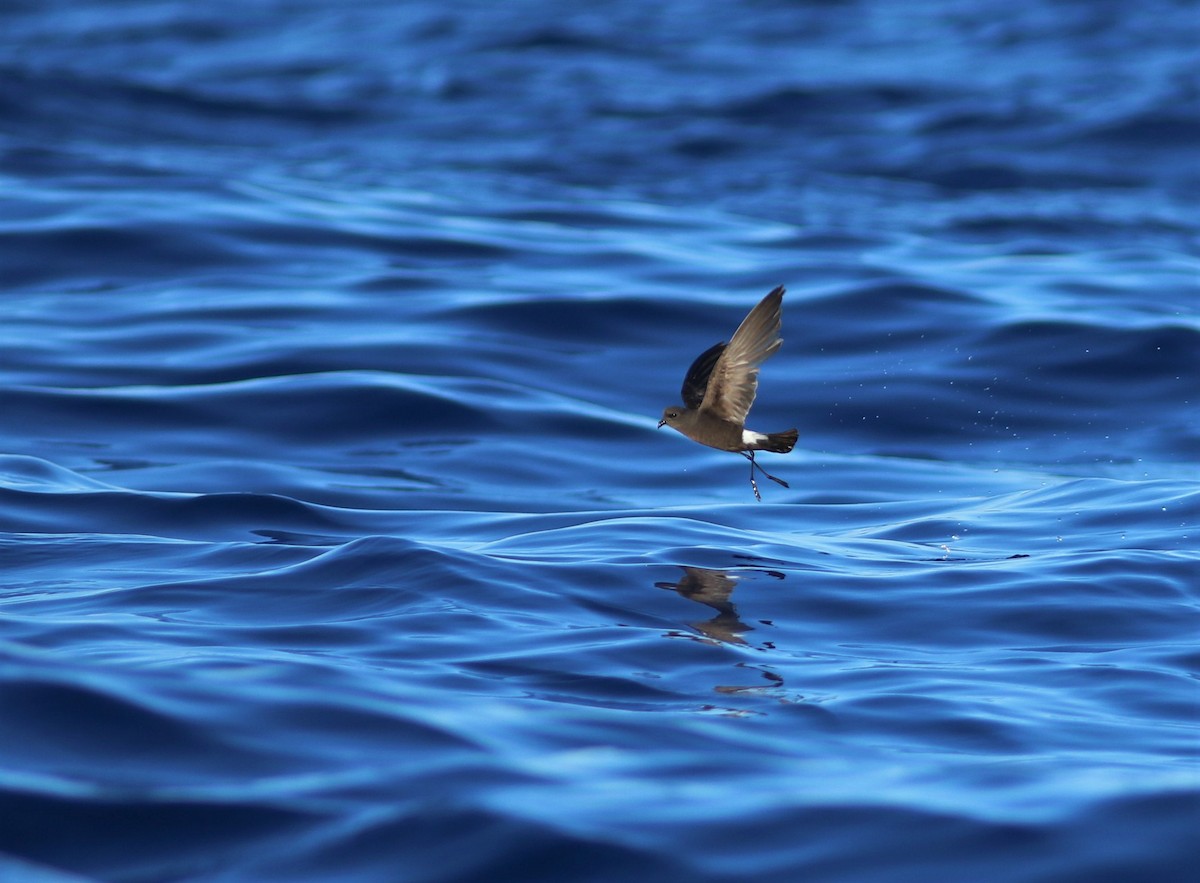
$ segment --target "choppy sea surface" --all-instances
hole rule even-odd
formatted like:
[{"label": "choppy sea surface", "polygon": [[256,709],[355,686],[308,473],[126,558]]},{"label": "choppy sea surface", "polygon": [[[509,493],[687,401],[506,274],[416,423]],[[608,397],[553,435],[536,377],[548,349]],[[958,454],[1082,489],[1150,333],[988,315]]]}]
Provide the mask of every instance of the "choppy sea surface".
[{"label": "choppy sea surface", "polygon": [[[996,0],[888,2],[486,2],[14,0],[0,7],[0,879],[24,881],[617,881],[1181,881],[1194,879],[1200,823],[1200,81],[1200,19],[1192,2],[1010,4]],[[655,428],[690,363],[776,284],[786,284],[783,349],[764,366],[753,429],[801,429],[796,451],[762,460],[790,489],[765,482],[755,503],[745,461]]]}]

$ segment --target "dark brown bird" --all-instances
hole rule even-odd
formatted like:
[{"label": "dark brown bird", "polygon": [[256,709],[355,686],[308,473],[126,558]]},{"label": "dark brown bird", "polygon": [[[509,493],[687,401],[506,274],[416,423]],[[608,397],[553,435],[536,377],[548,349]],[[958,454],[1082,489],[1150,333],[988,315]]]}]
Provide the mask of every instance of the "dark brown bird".
[{"label": "dark brown bird", "polygon": [[687,371],[681,391],[683,405],[666,407],[658,426],[668,425],[694,441],[721,450],[740,453],[751,462],[750,479],[755,498],[762,501],[755,478],[756,471],[787,488],[787,482],[772,475],[755,462],[755,452],[759,450],[788,454],[799,437],[795,428],[775,433],[759,433],[745,428],[745,420],[757,393],[759,366],[780,348],[781,306],[785,288],[781,285],[770,292],[745,318],[728,343],[718,343],[700,355]]}]

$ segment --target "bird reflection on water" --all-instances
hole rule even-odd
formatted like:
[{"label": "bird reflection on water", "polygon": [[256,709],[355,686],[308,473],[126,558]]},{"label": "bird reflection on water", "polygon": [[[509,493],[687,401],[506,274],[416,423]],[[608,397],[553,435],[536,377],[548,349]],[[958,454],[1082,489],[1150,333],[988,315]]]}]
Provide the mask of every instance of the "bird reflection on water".
[{"label": "bird reflection on water", "polygon": [[[742,635],[755,629],[741,620],[731,599],[732,594],[740,579],[740,575],[726,571],[679,565],[684,575],[676,582],[656,582],[655,587],[675,591],[683,597],[715,610],[718,614],[711,619],[688,624],[702,635],[713,640],[736,645],[749,645]],[[768,571],[772,576],[782,579],[784,574]]]}]

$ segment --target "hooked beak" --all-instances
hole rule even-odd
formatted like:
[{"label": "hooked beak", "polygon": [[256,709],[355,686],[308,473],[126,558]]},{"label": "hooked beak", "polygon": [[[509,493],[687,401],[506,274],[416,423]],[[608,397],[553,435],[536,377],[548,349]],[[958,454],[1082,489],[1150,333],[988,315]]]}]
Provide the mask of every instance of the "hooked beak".
[{"label": "hooked beak", "polygon": [[657,426],[658,428],[662,428],[665,425],[666,421],[664,420],[659,420]]}]

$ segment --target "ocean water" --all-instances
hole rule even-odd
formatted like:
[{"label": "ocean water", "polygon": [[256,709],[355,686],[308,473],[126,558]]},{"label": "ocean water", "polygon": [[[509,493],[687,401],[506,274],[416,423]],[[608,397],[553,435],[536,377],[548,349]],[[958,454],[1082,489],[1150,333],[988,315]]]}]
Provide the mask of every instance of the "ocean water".
[{"label": "ocean water", "polygon": [[[18,881],[846,881],[1189,881],[1200,859],[1200,163],[1200,19],[1192,2],[1011,4],[992,0],[797,2],[488,2],[12,0],[0,11],[0,879]],[[782,350],[764,366],[753,429],[801,429],[796,451],[762,460],[790,489],[764,481],[756,503],[742,458],[700,447],[655,424],[690,364],[775,285],[787,284]]]}]

